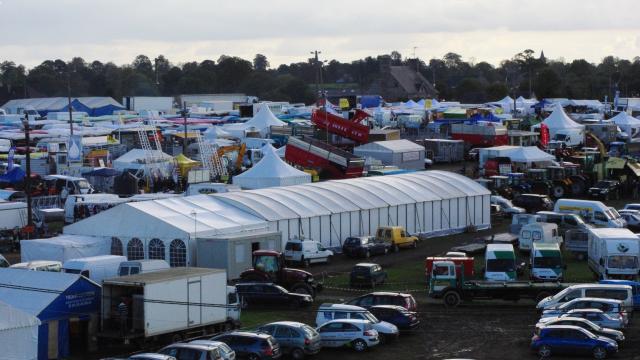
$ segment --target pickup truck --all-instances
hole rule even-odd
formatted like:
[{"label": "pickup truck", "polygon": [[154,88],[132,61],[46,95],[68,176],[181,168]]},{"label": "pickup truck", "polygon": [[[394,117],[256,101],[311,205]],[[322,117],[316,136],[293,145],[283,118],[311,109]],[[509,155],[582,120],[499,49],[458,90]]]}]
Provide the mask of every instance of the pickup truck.
[{"label": "pickup truck", "polygon": [[376,232],[376,238],[384,241],[390,243],[393,251],[396,252],[401,248],[416,248],[419,240],[417,236],[411,236],[407,233],[403,227],[397,226],[392,226],[388,227],[379,227]]}]

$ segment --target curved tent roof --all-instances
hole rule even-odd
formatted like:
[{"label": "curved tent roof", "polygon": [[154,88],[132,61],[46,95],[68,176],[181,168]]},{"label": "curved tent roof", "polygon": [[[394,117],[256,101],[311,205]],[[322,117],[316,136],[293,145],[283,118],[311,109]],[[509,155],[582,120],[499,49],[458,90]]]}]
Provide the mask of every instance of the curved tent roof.
[{"label": "curved tent roof", "polygon": [[262,149],[264,156],[259,162],[250,169],[239,175],[233,177],[233,183],[247,189],[256,189],[269,187],[295,185],[311,182],[311,175],[295,168],[287,164],[280,158],[271,144],[266,144]]},{"label": "curved tent roof", "polygon": [[615,124],[619,126],[627,126],[636,127],[640,126],[640,120],[630,115],[625,112],[621,112],[617,114],[617,115],[610,119],[610,120],[614,121]]},{"label": "curved tent roof", "polygon": [[541,150],[535,146],[530,146],[526,147],[519,147],[508,153],[507,156],[514,162],[525,162],[527,163],[545,161],[554,161],[555,157]]},{"label": "curved tent roof", "polygon": [[557,130],[566,129],[584,129],[584,125],[579,124],[567,116],[562,107],[563,106],[558,103],[554,105],[554,110],[543,122],[549,129],[551,137],[553,136]]},{"label": "curved tent roof", "polygon": [[488,190],[470,179],[458,174],[442,171],[424,171],[407,174],[393,175],[377,177],[330,181],[285,187],[217,194],[212,195],[227,203],[249,212],[268,221],[275,221],[294,218],[302,218],[327,215],[347,211],[355,211],[428,201],[489,194]]}]

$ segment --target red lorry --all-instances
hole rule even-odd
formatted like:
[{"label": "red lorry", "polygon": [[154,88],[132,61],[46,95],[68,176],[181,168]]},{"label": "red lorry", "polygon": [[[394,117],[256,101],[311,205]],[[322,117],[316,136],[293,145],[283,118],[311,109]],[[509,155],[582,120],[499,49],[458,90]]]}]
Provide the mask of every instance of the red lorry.
[{"label": "red lorry", "polygon": [[458,272],[462,269],[464,270],[464,277],[468,279],[474,278],[475,273],[474,270],[474,257],[457,257],[443,256],[441,257],[427,257],[425,261],[425,275],[428,283],[431,276],[433,267],[433,263],[437,261],[452,261],[455,265]]}]

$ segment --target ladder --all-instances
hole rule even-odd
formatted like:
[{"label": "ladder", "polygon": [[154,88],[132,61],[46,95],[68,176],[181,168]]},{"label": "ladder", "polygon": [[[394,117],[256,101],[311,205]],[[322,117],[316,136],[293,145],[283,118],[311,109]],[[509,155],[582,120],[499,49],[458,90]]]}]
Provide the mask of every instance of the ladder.
[{"label": "ladder", "polygon": [[[142,128],[138,130],[138,135],[141,147],[144,151],[145,159],[145,170],[143,170],[145,178],[146,178],[149,185],[151,183],[153,170],[157,168],[159,163],[161,159],[160,152],[159,141],[155,135],[156,143],[156,149],[153,149],[149,141],[147,130],[146,128]],[[142,175],[139,170],[139,175]]]},{"label": "ladder", "polygon": [[201,160],[204,168],[209,171],[211,177],[218,177],[227,176],[227,169],[223,165],[217,151],[217,147],[210,143],[205,141],[200,132],[196,132],[196,137],[199,149]]}]

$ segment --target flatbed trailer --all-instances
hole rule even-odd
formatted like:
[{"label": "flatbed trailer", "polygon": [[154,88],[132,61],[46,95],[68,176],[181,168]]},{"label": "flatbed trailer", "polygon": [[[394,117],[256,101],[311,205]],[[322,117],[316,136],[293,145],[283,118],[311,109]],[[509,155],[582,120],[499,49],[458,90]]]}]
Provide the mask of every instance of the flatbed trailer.
[{"label": "flatbed trailer", "polygon": [[523,299],[532,299],[538,301],[544,298],[555,294],[573,284],[554,282],[543,282],[521,281],[502,282],[478,280],[464,280],[464,270],[450,261],[442,261],[433,264],[433,274],[430,279],[428,293],[430,297],[443,300],[444,304],[449,307],[456,307],[463,301],[467,301],[487,299],[496,299],[516,301]]}]

